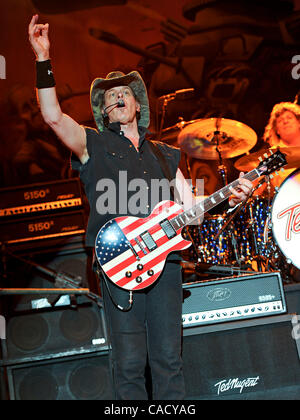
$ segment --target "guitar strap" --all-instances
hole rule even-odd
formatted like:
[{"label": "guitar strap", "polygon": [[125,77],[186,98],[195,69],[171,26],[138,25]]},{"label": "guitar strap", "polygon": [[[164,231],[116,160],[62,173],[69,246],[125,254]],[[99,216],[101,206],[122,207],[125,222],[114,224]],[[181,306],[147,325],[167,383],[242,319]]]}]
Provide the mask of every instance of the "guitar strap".
[{"label": "guitar strap", "polygon": [[[171,174],[169,166],[165,157],[158,145],[157,143],[153,142],[149,139],[148,142],[152,151],[157,158],[163,173],[165,177],[169,182],[173,181],[173,178]],[[175,197],[180,197],[180,196],[176,187],[172,182],[171,187],[171,193],[173,196],[173,200],[175,200]]]}]

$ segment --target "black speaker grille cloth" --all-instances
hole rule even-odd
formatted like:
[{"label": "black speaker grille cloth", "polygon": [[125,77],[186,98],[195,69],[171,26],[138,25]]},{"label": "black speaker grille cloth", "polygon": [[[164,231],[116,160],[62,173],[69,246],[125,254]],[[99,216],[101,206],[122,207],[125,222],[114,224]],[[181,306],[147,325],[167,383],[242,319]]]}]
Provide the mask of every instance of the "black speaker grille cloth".
[{"label": "black speaker grille cloth", "polygon": [[27,351],[36,350],[40,348],[46,341],[49,334],[49,328],[46,320],[41,316],[35,313],[35,315],[24,317],[19,317],[12,319],[10,323],[8,323],[8,340],[11,340],[14,344],[16,346],[22,350]]},{"label": "black speaker grille cloth", "polygon": [[220,331],[216,333],[193,335],[184,337],[183,348],[184,372],[186,380],[187,393],[189,397],[200,395],[208,395],[216,392],[215,384],[219,381],[237,378],[244,379],[251,377],[260,376],[259,384],[255,390],[270,389],[300,383],[300,364],[295,341],[292,337],[291,322],[286,323],[271,324],[225,331]]},{"label": "black speaker grille cloth", "polygon": [[58,395],[58,384],[55,378],[51,373],[51,372],[46,369],[39,368],[28,373],[23,379],[20,384],[19,390],[20,400],[56,400]]},{"label": "black speaker grille cloth", "polygon": [[95,399],[99,395],[103,395],[107,386],[109,380],[108,376],[108,372],[101,366],[97,366],[90,364],[85,363],[74,370],[70,376],[70,389],[73,395],[78,399],[82,400],[91,399]]},{"label": "black speaker grille cloth", "polygon": [[66,358],[59,360],[52,360],[42,364],[36,363],[25,366],[18,366],[9,368],[13,379],[13,386],[16,400],[110,400],[114,398],[111,383],[109,371],[108,354],[97,354],[92,356]]},{"label": "black speaker grille cloth", "polygon": [[98,322],[95,315],[91,310],[87,309],[77,308],[79,309],[75,310],[70,309],[63,312],[60,320],[60,327],[63,334],[70,342],[78,343],[82,343],[91,342],[91,341],[97,330]]},{"label": "black speaker grille cloth", "polygon": [[6,363],[15,364],[18,360],[22,361],[24,358],[37,359],[41,357],[51,358],[54,354],[65,352],[73,352],[97,351],[107,345],[102,309],[94,304],[88,303],[73,309],[69,308],[62,309],[56,308],[38,313],[18,315],[7,320],[7,335],[6,346],[7,350]]}]

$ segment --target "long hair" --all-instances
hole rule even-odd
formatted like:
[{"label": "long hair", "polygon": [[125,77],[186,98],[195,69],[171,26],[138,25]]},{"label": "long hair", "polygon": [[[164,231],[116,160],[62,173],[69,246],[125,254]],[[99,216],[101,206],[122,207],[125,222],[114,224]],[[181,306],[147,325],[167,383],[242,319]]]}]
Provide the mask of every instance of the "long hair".
[{"label": "long hair", "polygon": [[278,117],[286,111],[290,111],[294,114],[300,123],[300,106],[295,103],[287,102],[282,102],[275,105],[272,110],[268,124],[265,129],[263,137],[264,141],[269,143],[271,147],[276,146],[280,143],[280,137],[277,132],[277,128],[276,125]]}]

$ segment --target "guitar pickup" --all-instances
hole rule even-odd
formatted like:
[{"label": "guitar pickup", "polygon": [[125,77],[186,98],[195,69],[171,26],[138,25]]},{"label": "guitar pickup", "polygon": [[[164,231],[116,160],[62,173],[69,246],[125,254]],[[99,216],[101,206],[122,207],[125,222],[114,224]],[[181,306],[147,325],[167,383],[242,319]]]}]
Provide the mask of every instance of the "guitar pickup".
[{"label": "guitar pickup", "polygon": [[149,250],[150,251],[151,251],[157,248],[157,245],[150,233],[147,231],[141,234],[140,235],[141,239],[142,239],[146,246]]},{"label": "guitar pickup", "polygon": [[168,219],[166,219],[161,222],[160,221],[160,225],[166,235],[167,235],[168,239],[170,239],[176,236],[176,232],[175,230]]}]

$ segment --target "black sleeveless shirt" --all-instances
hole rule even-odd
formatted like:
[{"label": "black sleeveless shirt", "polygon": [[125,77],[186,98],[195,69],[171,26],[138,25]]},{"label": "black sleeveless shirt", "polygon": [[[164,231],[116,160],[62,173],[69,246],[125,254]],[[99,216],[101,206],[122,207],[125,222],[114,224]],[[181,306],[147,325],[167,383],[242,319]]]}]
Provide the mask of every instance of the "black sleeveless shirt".
[{"label": "black sleeveless shirt", "polygon": [[[72,168],[79,171],[80,177],[83,183],[90,207],[89,219],[86,234],[86,246],[94,247],[96,237],[99,230],[106,222],[115,217],[128,215],[139,217],[145,217],[150,214],[155,205],[163,200],[172,198],[168,180],[166,180],[157,158],[154,154],[146,137],[146,129],[139,127],[140,137],[138,151],[120,129],[120,123],[112,123],[106,130],[100,133],[94,129],[85,127],[87,138],[87,147],[90,158],[85,164],[81,164],[77,157],[73,154],[71,158]],[[157,142],[158,146],[163,153],[170,169],[171,175],[175,178],[180,159],[180,150],[163,143]]]}]

